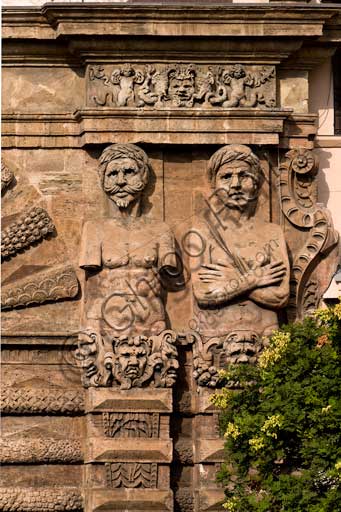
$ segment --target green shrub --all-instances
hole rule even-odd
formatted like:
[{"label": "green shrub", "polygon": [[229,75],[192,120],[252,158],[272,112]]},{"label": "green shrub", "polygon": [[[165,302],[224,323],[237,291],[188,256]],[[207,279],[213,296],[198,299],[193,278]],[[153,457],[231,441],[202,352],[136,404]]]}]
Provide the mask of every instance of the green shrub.
[{"label": "green shrub", "polygon": [[[232,365],[220,372],[220,377],[226,385],[222,390],[212,395],[211,400],[221,411],[221,427],[225,437],[226,461],[218,475],[218,480],[224,483],[226,498],[223,508],[231,512],[341,512],[341,349],[341,302],[334,307],[317,311],[313,318],[307,318],[302,322],[285,326],[272,335],[269,346],[263,351],[256,366],[242,365]],[[231,389],[231,382],[236,384],[238,389]]]}]

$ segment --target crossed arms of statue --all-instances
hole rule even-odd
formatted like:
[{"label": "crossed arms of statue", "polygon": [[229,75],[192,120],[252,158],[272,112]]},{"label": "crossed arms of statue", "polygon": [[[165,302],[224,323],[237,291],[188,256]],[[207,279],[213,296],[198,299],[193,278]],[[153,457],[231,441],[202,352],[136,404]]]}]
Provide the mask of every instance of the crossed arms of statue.
[{"label": "crossed arms of statue", "polygon": [[285,306],[289,296],[289,279],[290,271],[286,245],[282,231],[279,227],[271,225],[276,235],[272,241],[277,243],[269,244],[269,259],[262,264],[254,260],[252,266],[243,258],[235,254],[232,261],[228,257],[225,262],[220,261],[216,263],[203,263],[199,266],[195,265],[192,271],[192,282],[194,295],[199,305],[203,307],[213,307],[225,304],[236,298],[242,296],[252,300],[257,303],[266,307],[277,309]]}]

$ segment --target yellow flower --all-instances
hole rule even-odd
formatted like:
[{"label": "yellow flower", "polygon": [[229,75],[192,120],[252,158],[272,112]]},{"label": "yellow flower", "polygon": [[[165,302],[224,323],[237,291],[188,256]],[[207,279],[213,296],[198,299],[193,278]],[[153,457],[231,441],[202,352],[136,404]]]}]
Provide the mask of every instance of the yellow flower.
[{"label": "yellow flower", "polygon": [[271,415],[273,416],[269,416],[267,420],[266,420],[261,428],[261,431],[265,433],[266,435],[275,439],[277,439],[277,433],[273,431],[278,428],[282,425],[282,420],[280,415]]},{"label": "yellow flower", "polygon": [[279,331],[275,331],[271,337],[269,347],[265,348],[259,357],[258,364],[260,368],[265,369],[270,366],[277,362],[282,356],[285,352],[289,343],[291,338],[290,333],[286,333]]},{"label": "yellow flower", "polygon": [[341,460],[335,463],[335,468],[336,470],[341,472]]},{"label": "yellow flower", "polygon": [[221,392],[217,393],[214,393],[209,397],[209,401],[215,406],[221,409],[223,409],[227,408],[232,391],[226,388],[223,388]]},{"label": "yellow flower", "polygon": [[254,437],[256,438],[252,438],[249,440],[249,444],[254,451],[259,451],[265,448],[265,443],[263,438],[261,437]]},{"label": "yellow flower", "polygon": [[231,437],[235,440],[236,439],[240,436],[241,432],[240,431],[236,425],[230,422],[229,422],[226,430],[224,434],[225,439],[226,438]]},{"label": "yellow flower", "polygon": [[236,512],[237,510],[238,500],[236,497],[232,497],[225,502],[223,503],[222,507],[229,512]]},{"label": "yellow flower", "polygon": [[329,404],[328,406],[322,408],[321,411],[323,413],[328,413],[329,411],[332,407],[333,406]]}]

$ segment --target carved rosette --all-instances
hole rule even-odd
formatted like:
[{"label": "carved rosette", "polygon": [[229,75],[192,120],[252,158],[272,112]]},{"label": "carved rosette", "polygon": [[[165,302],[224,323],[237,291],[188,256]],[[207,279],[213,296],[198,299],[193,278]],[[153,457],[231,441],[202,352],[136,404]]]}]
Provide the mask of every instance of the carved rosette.
[{"label": "carved rosette", "polygon": [[81,331],[79,337],[78,348],[74,354],[79,367],[83,370],[82,380],[84,387],[114,387],[122,389],[128,389],[136,387],[146,387],[165,388],[174,386],[178,366],[177,357],[177,350],[175,346],[176,334],[170,330],[166,330],[155,336],[123,336],[111,339],[92,330]]},{"label": "carved rosette", "polygon": [[[334,230],[331,218],[328,210],[317,202],[317,188],[316,177],[318,170],[318,160],[312,151],[305,149],[295,149],[286,153],[284,161],[280,164],[280,174],[279,179],[281,206],[283,214],[292,226],[300,231],[306,232],[306,241],[299,251],[293,255],[293,259],[290,286],[290,296],[287,310],[289,319],[293,320],[302,318],[318,307],[324,291],[321,287],[317,277],[311,277],[322,258],[325,258],[338,242],[338,233]],[[330,279],[335,269],[330,267]]]},{"label": "carved rosette", "polygon": [[223,108],[232,108],[239,107],[269,109],[276,106],[275,68],[271,66],[255,66],[236,64],[228,66],[217,65],[209,66],[179,63],[164,65],[140,65],[136,66],[126,63],[116,68],[105,65],[92,65],[88,67],[88,101],[90,105],[114,107],[191,108],[195,107],[206,108],[218,107]]}]

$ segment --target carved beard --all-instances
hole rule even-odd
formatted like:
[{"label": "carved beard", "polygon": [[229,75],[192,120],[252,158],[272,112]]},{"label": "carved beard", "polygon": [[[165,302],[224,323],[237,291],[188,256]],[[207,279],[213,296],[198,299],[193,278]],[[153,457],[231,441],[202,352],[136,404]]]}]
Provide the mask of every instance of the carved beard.
[{"label": "carved beard", "polygon": [[[124,209],[128,207],[130,203],[136,200],[140,195],[145,186],[145,185],[142,181],[134,186],[129,185],[125,185],[123,188],[116,185],[111,188],[106,190],[112,200],[116,203],[118,207]],[[128,196],[124,197],[118,197],[115,195],[119,192],[125,192],[129,194]]]}]

